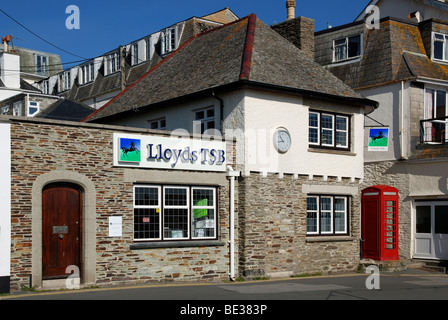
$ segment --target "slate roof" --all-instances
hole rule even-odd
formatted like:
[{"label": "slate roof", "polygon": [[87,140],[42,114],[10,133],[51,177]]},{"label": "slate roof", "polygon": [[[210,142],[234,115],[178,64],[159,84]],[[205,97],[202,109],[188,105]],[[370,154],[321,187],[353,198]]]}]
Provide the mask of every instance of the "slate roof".
[{"label": "slate roof", "polygon": [[363,97],[307,56],[300,50],[252,14],[239,20],[203,33],[193,37],[182,46],[92,115],[84,121],[95,121],[143,107],[152,105],[238,83],[248,85],[258,85],[289,89],[304,94],[316,95],[334,99],[341,99],[375,107],[376,103]]},{"label": "slate roof", "polygon": [[36,117],[50,119],[64,120],[71,121],[79,121],[91,114],[95,109],[88,106],[82,103],[70,100],[71,99],[60,99],[36,115]]},{"label": "slate roof", "polygon": [[[370,30],[364,29],[364,53],[360,61],[343,64],[326,65],[326,68],[348,85],[357,90],[390,83],[406,80],[411,80],[419,78],[426,78],[448,80],[448,67],[433,61],[429,57],[430,55],[425,47],[425,43],[430,46],[430,41],[425,41],[421,31],[425,29],[414,23],[388,17],[382,20],[379,29],[374,29]],[[432,23],[436,21],[428,21],[422,23]]]}]

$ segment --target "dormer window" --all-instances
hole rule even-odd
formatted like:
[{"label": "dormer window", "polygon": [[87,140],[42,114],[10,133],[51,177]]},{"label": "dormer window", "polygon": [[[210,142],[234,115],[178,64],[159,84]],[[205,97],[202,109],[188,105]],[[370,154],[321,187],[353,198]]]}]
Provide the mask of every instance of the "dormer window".
[{"label": "dormer window", "polygon": [[87,64],[80,67],[79,79],[79,83],[81,84],[85,84],[93,81],[94,79],[94,62]]},{"label": "dormer window", "polygon": [[116,52],[107,56],[106,55],[105,64],[105,69],[104,74],[107,75],[114,73],[120,70],[120,58],[118,52]]},{"label": "dormer window", "polygon": [[166,28],[162,33],[162,55],[170,52],[175,50],[176,48],[176,27]]},{"label": "dormer window", "polygon": [[36,73],[40,75],[48,76],[49,66],[48,60],[49,62],[48,56],[36,54],[35,56],[36,58]]},{"label": "dormer window", "polygon": [[357,35],[355,36],[347,37],[339,39],[333,41],[333,51],[334,53],[333,58],[333,62],[343,61],[355,58],[361,56],[361,35]]},{"label": "dormer window", "polygon": [[70,71],[66,71],[59,75],[59,88],[60,92],[66,91],[70,89]]},{"label": "dormer window", "polygon": [[441,34],[437,33],[433,33],[433,59],[437,60],[448,61],[448,35]]}]

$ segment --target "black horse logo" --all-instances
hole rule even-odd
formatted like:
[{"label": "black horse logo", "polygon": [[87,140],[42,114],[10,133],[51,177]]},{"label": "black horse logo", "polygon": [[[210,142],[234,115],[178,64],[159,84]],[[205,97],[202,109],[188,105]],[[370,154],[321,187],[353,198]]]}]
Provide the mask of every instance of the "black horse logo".
[{"label": "black horse logo", "polygon": [[130,145],[130,146],[131,147],[127,148],[123,146],[122,148],[122,152],[124,156],[128,157],[127,153],[130,152],[134,152],[139,153],[139,149],[135,147],[134,141],[133,143],[131,140]]},{"label": "black horse logo", "polygon": [[382,139],[385,140],[386,138],[383,134],[381,130],[380,132],[379,130],[378,135],[374,136],[370,136],[370,139],[371,137],[373,143],[376,143],[376,140]]}]

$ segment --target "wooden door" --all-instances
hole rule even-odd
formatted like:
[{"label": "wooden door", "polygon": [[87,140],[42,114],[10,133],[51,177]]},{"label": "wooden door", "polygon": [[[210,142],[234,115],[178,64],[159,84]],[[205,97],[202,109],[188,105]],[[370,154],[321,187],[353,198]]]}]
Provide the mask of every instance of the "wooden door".
[{"label": "wooden door", "polygon": [[62,278],[67,278],[66,268],[71,265],[76,265],[81,271],[81,226],[82,190],[77,186],[72,184],[62,183],[55,183],[45,187],[42,194],[42,211],[43,217],[42,234],[43,238],[42,245],[42,251],[43,279]]}]

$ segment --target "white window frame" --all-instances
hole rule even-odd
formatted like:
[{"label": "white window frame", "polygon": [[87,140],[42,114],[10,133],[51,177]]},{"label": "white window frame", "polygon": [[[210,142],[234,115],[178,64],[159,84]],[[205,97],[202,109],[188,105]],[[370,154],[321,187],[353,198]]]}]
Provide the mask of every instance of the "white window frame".
[{"label": "white window frame", "polygon": [[49,57],[46,55],[39,54],[35,54],[35,56],[36,74],[43,75],[48,75],[49,67]]},{"label": "white window frame", "polygon": [[17,101],[13,103],[13,115],[16,116],[21,116],[22,114],[22,101]]},{"label": "white window frame", "polygon": [[[159,237],[155,238],[142,238],[136,237],[134,232],[133,236],[135,242],[154,241],[161,241],[165,242],[174,241],[209,240],[216,239],[218,238],[218,219],[217,188],[212,186],[190,186],[168,185],[138,184],[135,184],[133,188],[133,209],[151,209],[158,210],[159,228]],[[165,209],[182,209],[187,211],[187,236],[181,237],[170,237],[165,235],[165,230],[166,232],[169,224],[165,222]],[[208,227],[209,229],[213,229],[213,236],[195,236],[194,234],[197,229],[193,224],[195,221],[194,215],[195,209],[202,209],[213,210],[213,227]],[[136,205],[136,188],[153,188],[158,190],[158,201],[157,205]],[[186,193],[186,205],[171,205],[165,203],[167,189],[183,189]],[[193,195],[195,190],[213,190],[213,205],[199,206],[193,204]],[[204,222],[204,227],[201,229],[207,228],[206,222]],[[135,221],[134,219],[134,231],[135,231]]]},{"label": "white window frame", "polygon": [[[27,111],[27,117],[33,117],[37,114],[38,114],[40,110],[40,106],[39,102],[31,101],[28,102]],[[36,111],[32,113],[30,112],[30,108],[36,108]]]},{"label": "white window frame", "polygon": [[[134,193],[133,199],[134,209],[155,209],[158,214],[159,222],[159,226],[158,230],[159,234],[159,237],[151,238],[136,238],[135,235],[133,236],[135,241],[161,240],[162,238],[162,231],[163,233],[162,226],[162,190],[161,186],[153,185],[146,185],[140,184],[142,185],[134,185],[133,189]],[[136,189],[138,188],[150,188],[157,189],[158,191],[158,204],[156,205],[137,205],[135,204],[136,200]],[[135,219],[134,221],[134,232],[135,230]],[[134,210],[134,214],[135,216],[135,212]]]},{"label": "white window frame", "polygon": [[139,47],[138,43],[133,43],[131,46],[131,65],[133,66],[139,64],[140,62],[144,62],[139,58]]},{"label": "white window frame", "polygon": [[61,73],[59,77],[59,84],[60,92],[62,92],[66,91],[70,89],[70,72],[69,70]]},{"label": "white window frame", "polygon": [[[148,125],[150,129],[157,130],[166,130],[166,118],[162,118],[158,119],[148,120]],[[153,128],[154,124],[156,127]]]},{"label": "white window frame", "polygon": [[[327,112],[323,111],[313,110],[309,110],[308,123],[308,142],[310,146],[314,147],[318,147],[339,149],[347,151],[350,149],[350,125],[351,117],[348,115]],[[344,145],[337,144],[336,137],[338,133],[345,133],[345,140],[346,144]],[[322,117],[327,117],[331,118],[332,128],[323,128],[323,124]],[[337,119],[345,119],[346,123],[346,129],[344,130],[337,128]],[[331,143],[324,141],[323,136],[323,131],[327,132],[331,131]],[[311,141],[310,129],[313,130],[317,130],[318,134],[317,141]],[[310,115],[317,115],[317,126],[311,126],[310,121]]]},{"label": "white window frame", "polygon": [[[448,34],[444,34],[435,32],[432,32],[431,50],[432,60],[437,61],[439,61],[448,62]],[[435,42],[441,42],[442,44],[442,59],[438,58],[436,58],[434,54],[435,52]],[[436,40],[437,36],[440,36],[444,38],[442,39],[437,39]]]},{"label": "white window frame", "polygon": [[[362,56],[363,54],[363,33],[355,35],[344,37],[343,37],[333,40],[332,46],[333,50],[333,53],[332,62],[335,63],[353,60],[358,58]],[[349,38],[359,37],[359,54],[355,56],[349,57]],[[337,55],[337,51],[336,48],[338,47],[344,47],[345,49],[345,57],[338,59]],[[335,43],[340,41],[344,41],[344,43],[340,44]]]},{"label": "white window frame", "polygon": [[[215,113],[216,115],[215,108],[213,107],[206,107],[208,108],[199,109],[194,111],[193,120],[193,127],[195,130],[195,126],[199,123],[201,128],[200,130],[201,135],[202,134],[208,130],[212,130],[216,129],[216,118]],[[209,116],[209,111],[213,111],[213,116]],[[204,115],[203,117],[198,116],[202,111]],[[209,125],[213,122],[213,127]]]},{"label": "white window frame", "polygon": [[[427,120],[437,118],[437,101],[438,97],[437,92],[442,90],[445,94],[445,116],[448,116],[448,89],[441,87],[425,87],[424,92],[424,115],[423,120]],[[434,141],[427,141],[428,134],[428,130],[432,130],[433,127],[432,124],[435,123],[445,124],[445,141],[448,141],[448,134],[447,136],[448,128],[448,119],[443,120],[435,120],[431,122],[424,122],[423,127],[423,133],[424,137],[423,138],[425,143],[434,144],[438,144],[442,142]],[[428,114],[428,110],[429,108],[428,104],[430,103],[427,96],[429,91],[433,91],[431,92],[432,98],[431,97],[432,103],[431,107],[432,111],[431,114]],[[432,132],[429,135],[432,139]]]},{"label": "white window frame", "polygon": [[80,67],[80,84],[86,84],[94,81],[94,64],[92,61],[91,63],[85,64]]},{"label": "white window frame", "polygon": [[[348,235],[349,229],[349,197],[341,195],[308,195],[306,199],[311,198],[316,199],[317,208],[312,210],[308,209],[308,204],[307,207],[307,226],[308,224],[308,214],[315,214],[316,229],[308,232],[308,226],[306,234],[309,236],[333,236]],[[344,223],[344,230],[338,231],[335,230],[336,213],[343,213]],[[326,231],[322,231],[322,217],[323,213],[328,213],[330,216],[330,230]],[[321,201],[323,198],[330,199],[331,206],[330,204],[331,209],[327,210],[322,209]],[[335,206],[336,199],[344,199],[344,210],[336,210],[336,204]]]},{"label": "white window frame", "polygon": [[4,115],[8,115],[9,113],[10,107],[11,106],[7,105],[1,108],[1,114]]},{"label": "white window frame", "polygon": [[177,46],[177,29],[175,25],[174,27],[170,27],[165,29],[162,33],[162,55],[167,54],[175,50]]},{"label": "white window frame", "polygon": [[105,64],[104,73],[105,75],[109,75],[115,73],[119,71],[121,67],[120,66],[121,62],[120,61],[120,56],[118,52],[114,52],[114,53],[107,55],[105,59]]}]

